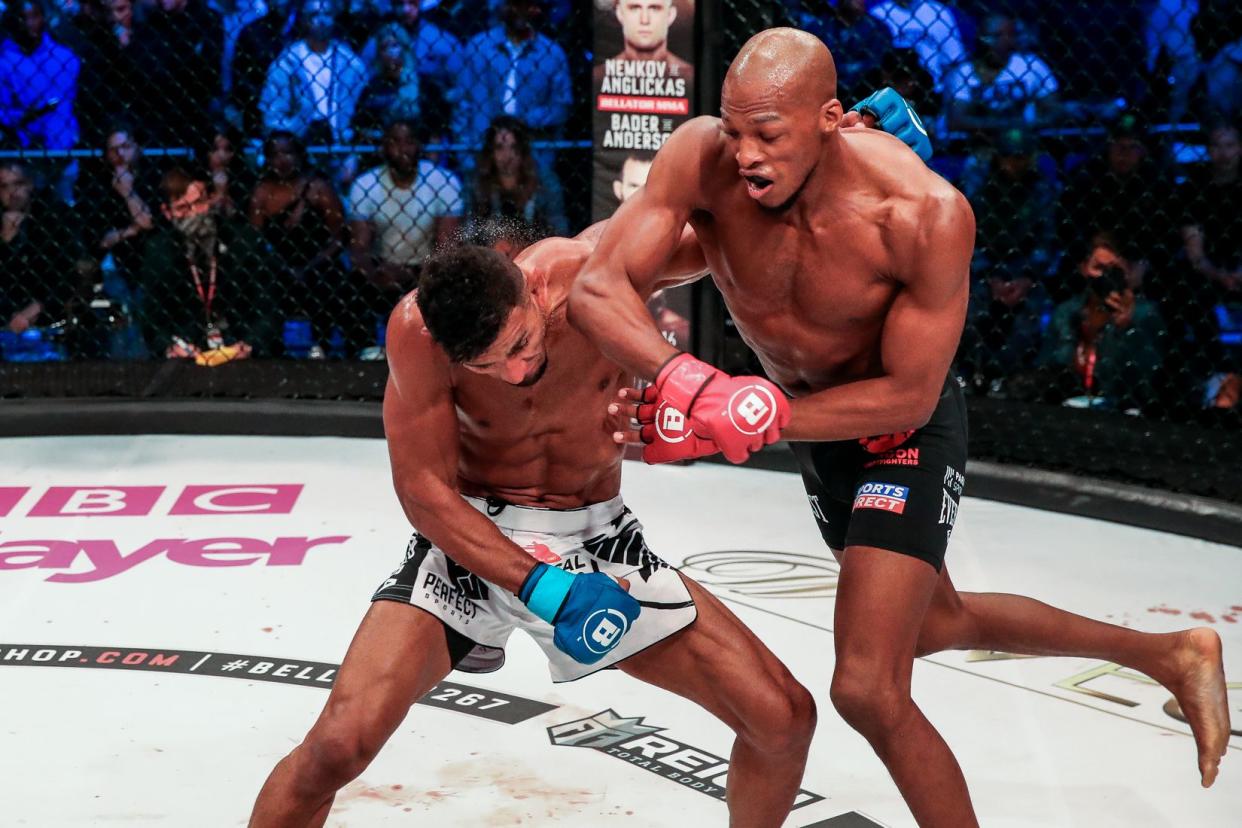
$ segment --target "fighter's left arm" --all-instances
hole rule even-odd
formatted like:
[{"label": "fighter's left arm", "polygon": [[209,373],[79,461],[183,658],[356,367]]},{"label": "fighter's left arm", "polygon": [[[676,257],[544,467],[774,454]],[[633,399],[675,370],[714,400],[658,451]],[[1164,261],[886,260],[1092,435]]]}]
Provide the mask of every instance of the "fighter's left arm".
[{"label": "fighter's left arm", "polygon": [[847,440],[912,430],[926,425],[937,404],[963,329],[969,292],[969,266],[975,238],[974,215],[964,196],[955,191],[930,197],[920,214],[912,243],[895,252],[902,286],[888,312],[881,337],[882,376],[836,386],[792,401],[792,418],[782,435],[785,440],[824,441]]}]

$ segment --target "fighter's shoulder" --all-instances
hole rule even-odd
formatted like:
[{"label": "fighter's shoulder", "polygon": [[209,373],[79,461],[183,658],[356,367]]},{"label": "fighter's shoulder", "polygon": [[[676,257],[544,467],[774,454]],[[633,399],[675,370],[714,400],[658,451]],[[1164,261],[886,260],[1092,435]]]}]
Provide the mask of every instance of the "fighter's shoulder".
[{"label": "fighter's shoulder", "polygon": [[672,134],[657,154],[651,175],[647,181],[647,189],[652,190],[660,186],[660,182],[681,197],[701,192],[709,182],[718,179],[718,171],[728,158],[718,118],[710,116],[698,116],[679,126]]},{"label": "fighter's shoulder", "polygon": [[548,237],[529,246],[515,258],[515,264],[524,271],[532,267],[544,270],[559,269],[580,265],[590,254],[598,240],[601,230],[597,225],[593,225],[573,238],[557,237]]},{"label": "fighter's shoulder", "polygon": [[433,368],[447,368],[447,358],[428,333],[417,300],[417,291],[411,291],[401,298],[390,315],[386,331],[386,349],[390,370],[397,374],[423,371]]},{"label": "fighter's shoulder", "polygon": [[533,244],[516,257],[515,264],[525,272],[538,272],[543,274],[554,288],[567,291],[569,286],[576,278],[598,242],[599,232],[593,226],[574,238],[550,237]]},{"label": "fighter's shoulder", "polygon": [[705,115],[692,118],[677,128],[670,136],[661,152],[687,158],[696,156],[700,158],[718,155],[723,144],[723,138],[720,128],[720,118]]}]

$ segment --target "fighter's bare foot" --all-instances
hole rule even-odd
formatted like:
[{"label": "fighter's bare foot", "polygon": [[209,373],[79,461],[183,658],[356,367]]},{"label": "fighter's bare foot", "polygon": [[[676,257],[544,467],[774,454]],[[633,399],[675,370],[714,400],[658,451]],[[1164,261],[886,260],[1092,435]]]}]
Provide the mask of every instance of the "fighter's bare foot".
[{"label": "fighter's bare foot", "polygon": [[1177,646],[1170,658],[1168,680],[1161,682],[1172,692],[1191,727],[1198,751],[1198,763],[1203,787],[1211,787],[1219,771],[1219,763],[1225,752],[1230,734],[1230,722],[1220,636],[1211,628],[1201,627],[1177,633]]}]

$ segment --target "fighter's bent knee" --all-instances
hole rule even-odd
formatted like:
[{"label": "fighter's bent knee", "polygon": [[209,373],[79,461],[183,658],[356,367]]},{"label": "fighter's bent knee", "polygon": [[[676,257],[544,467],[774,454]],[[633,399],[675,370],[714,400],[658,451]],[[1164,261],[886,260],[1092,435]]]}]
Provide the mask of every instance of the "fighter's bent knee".
[{"label": "fighter's bent knee", "polygon": [[791,676],[786,676],[773,684],[754,707],[754,712],[743,720],[744,733],[739,734],[761,752],[769,754],[785,754],[804,751],[808,748],[816,726],[817,712],[814,698],[804,686]]},{"label": "fighter's bent knee", "polygon": [[362,773],[382,748],[387,735],[368,723],[365,716],[353,705],[330,705],[324,715],[303,741],[303,775],[309,786],[318,789],[337,790]]}]

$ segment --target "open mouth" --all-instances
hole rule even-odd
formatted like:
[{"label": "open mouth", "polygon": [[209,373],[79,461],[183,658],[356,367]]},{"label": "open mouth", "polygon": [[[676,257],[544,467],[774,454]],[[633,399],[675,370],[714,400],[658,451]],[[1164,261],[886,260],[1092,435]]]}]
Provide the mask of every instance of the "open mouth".
[{"label": "open mouth", "polygon": [[764,195],[773,187],[773,180],[757,175],[743,175],[747,185],[748,196],[756,199],[760,198]]}]

